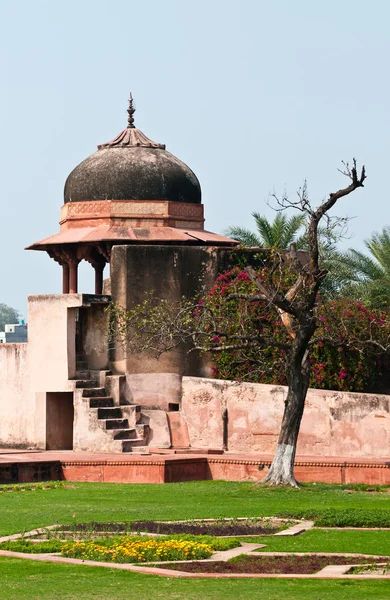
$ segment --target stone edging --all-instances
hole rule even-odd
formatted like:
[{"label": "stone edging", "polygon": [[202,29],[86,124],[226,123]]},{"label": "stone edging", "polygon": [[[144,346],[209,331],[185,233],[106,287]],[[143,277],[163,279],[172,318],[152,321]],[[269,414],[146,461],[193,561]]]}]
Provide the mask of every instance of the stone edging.
[{"label": "stone edging", "polygon": [[[75,460],[57,460],[63,467],[70,466],[130,466],[134,465],[149,466],[157,466],[173,464],[203,464],[206,462],[213,464],[219,464],[258,465],[270,466],[273,460],[265,459],[254,460],[242,458],[230,459],[228,456],[224,457],[215,458],[210,455],[203,457],[183,459],[185,458],[176,459],[169,456],[170,460],[166,462],[166,455],[161,455],[160,460],[136,460],[120,461],[106,460],[102,459],[93,461]],[[295,467],[326,467],[353,468],[390,469],[390,462],[386,463],[357,462],[341,461],[326,462],[320,461],[303,461],[299,460],[295,462]]]}]

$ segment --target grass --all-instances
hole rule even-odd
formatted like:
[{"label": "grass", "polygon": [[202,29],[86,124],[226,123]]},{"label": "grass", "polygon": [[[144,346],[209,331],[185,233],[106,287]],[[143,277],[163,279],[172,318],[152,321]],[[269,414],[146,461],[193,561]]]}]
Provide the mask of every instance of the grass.
[{"label": "grass", "polygon": [[266,537],[240,538],[244,541],[249,541],[255,543],[266,544],[265,548],[259,549],[259,552],[317,552],[350,553],[357,553],[390,556],[390,532],[386,531],[371,531],[309,530],[302,535],[291,537]]},{"label": "grass", "polygon": [[[296,514],[303,510],[311,510],[319,514],[329,510],[338,511],[361,509],[367,511],[390,510],[390,495],[385,493],[368,493],[360,486],[344,486],[358,491],[346,493],[341,485],[305,485],[299,490],[287,488],[276,489],[264,488],[252,483],[206,481],[159,485],[76,483],[74,488],[62,488],[0,494],[0,535],[12,534],[57,523],[88,522],[93,520],[102,522],[153,519],[173,520],[217,517],[272,516],[286,511]],[[49,563],[0,557],[0,597],[9,600],[68,600],[77,596],[78,600],[104,600],[111,597],[120,600],[132,597],[142,600],[165,598],[176,600],[239,600],[244,599],[289,600],[360,600],[383,600],[390,597],[390,581],[298,580],[287,579],[193,580],[162,578],[108,569]],[[305,543],[303,550],[342,552],[355,551],[389,554],[387,532],[360,532],[334,531],[329,533],[313,531],[296,538],[266,538],[269,550],[299,551],[297,545]]]},{"label": "grass", "polygon": [[61,565],[0,557],[1,589],[1,598],[8,600],[72,600],[77,596],[77,600],[105,600],[112,597],[116,600],[128,600],[133,597],[139,600],[162,599],[179,600],[246,600],[333,600],[336,596],[338,600],[387,600],[390,595],[390,581],[359,581],[271,579],[228,579],[224,580],[196,579],[191,580],[181,579],[163,578],[102,568]]},{"label": "grass", "polygon": [[273,516],[286,511],[290,514],[300,513],[304,510],[313,510],[319,513],[332,509],[336,511],[342,509],[365,509],[369,511],[390,508],[390,495],[385,493],[369,493],[362,491],[346,494],[341,486],[320,484],[306,484],[301,489],[285,488],[264,488],[252,483],[211,481],[201,481],[158,485],[98,483],[76,483],[74,488],[64,488],[1,494],[0,499],[0,535],[6,535],[54,524],[58,521],[64,523],[98,521],[122,521],[152,519],[163,519],[170,520],[218,517]]}]

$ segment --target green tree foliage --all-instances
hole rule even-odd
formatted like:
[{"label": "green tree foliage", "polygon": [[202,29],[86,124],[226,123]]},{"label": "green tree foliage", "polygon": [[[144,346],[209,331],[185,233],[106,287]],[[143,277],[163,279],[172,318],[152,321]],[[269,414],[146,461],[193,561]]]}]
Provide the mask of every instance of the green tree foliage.
[{"label": "green tree foliage", "polygon": [[19,322],[20,314],[17,310],[5,304],[0,303],[0,331],[5,331],[5,324],[13,324]]}]

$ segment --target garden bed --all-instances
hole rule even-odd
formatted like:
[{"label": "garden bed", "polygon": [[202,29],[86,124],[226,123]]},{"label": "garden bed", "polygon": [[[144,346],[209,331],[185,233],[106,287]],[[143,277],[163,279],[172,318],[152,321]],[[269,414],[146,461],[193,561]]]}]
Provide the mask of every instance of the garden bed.
[{"label": "garden bed", "polygon": [[[354,557],[350,557],[335,555],[323,555],[312,554],[304,556],[289,555],[279,556],[265,556],[259,557],[255,556],[243,555],[233,558],[227,561],[194,561],[186,563],[174,563],[154,565],[160,568],[193,573],[214,573],[265,574],[314,574],[321,570],[325,567],[331,565],[342,565],[372,563],[372,558]],[[378,559],[378,562],[383,562],[386,558]]]},{"label": "garden bed", "polygon": [[140,521],[117,523],[112,522],[104,523],[97,522],[83,523],[75,523],[70,526],[66,525],[59,527],[58,531],[77,533],[107,533],[122,534],[130,532],[143,532],[168,535],[175,534],[209,535],[214,536],[234,536],[257,535],[272,535],[284,529],[293,523],[291,521],[274,519],[255,519],[234,519],[200,520],[171,522],[165,521]]},{"label": "garden bed", "polygon": [[20,552],[27,554],[58,553],[65,557],[87,560],[122,563],[141,563],[153,561],[168,561],[205,559],[210,557],[214,551],[226,551],[240,546],[240,542],[233,538],[221,538],[209,536],[178,535],[155,537],[142,536],[123,536],[81,541],[65,541],[54,538],[44,541],[21,538],[18,540],[5,542],[0,545],[0,550]]}]

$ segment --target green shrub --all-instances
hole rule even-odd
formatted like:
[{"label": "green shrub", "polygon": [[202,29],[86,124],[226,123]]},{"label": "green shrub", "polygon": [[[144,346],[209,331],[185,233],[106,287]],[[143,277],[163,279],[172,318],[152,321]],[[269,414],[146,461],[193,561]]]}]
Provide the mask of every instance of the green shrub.
[{"label": "green shrub", "polygon": [[56,553],[61,551],[65,543],[55,539],[52,539],[48,541],[37,542],[33,542],[23,538],[19,540],[4,542],[0,544],[0,549],[9,551],[26,553],[30,554],[39,553]]},{"label": "green shrub", "polygon": [[380,509],[369,509],[350,508],[346,509],[326,509],[322,511],[311,510],[291,511],[283,511],[276,516],[283,518],[305,519],[314,521],[314,526],[321,527],[359,527],[363,528],[374,527],[381,527],[390,528],[390,510]]},{"label": "green shrub", "polygon": [[49,482],[27,483],[19,483],[4,485],[0,486],[0,493],[5,492],[20,492],[52,489],[63,488],[65,483],[62,481],[47,481]]}]

